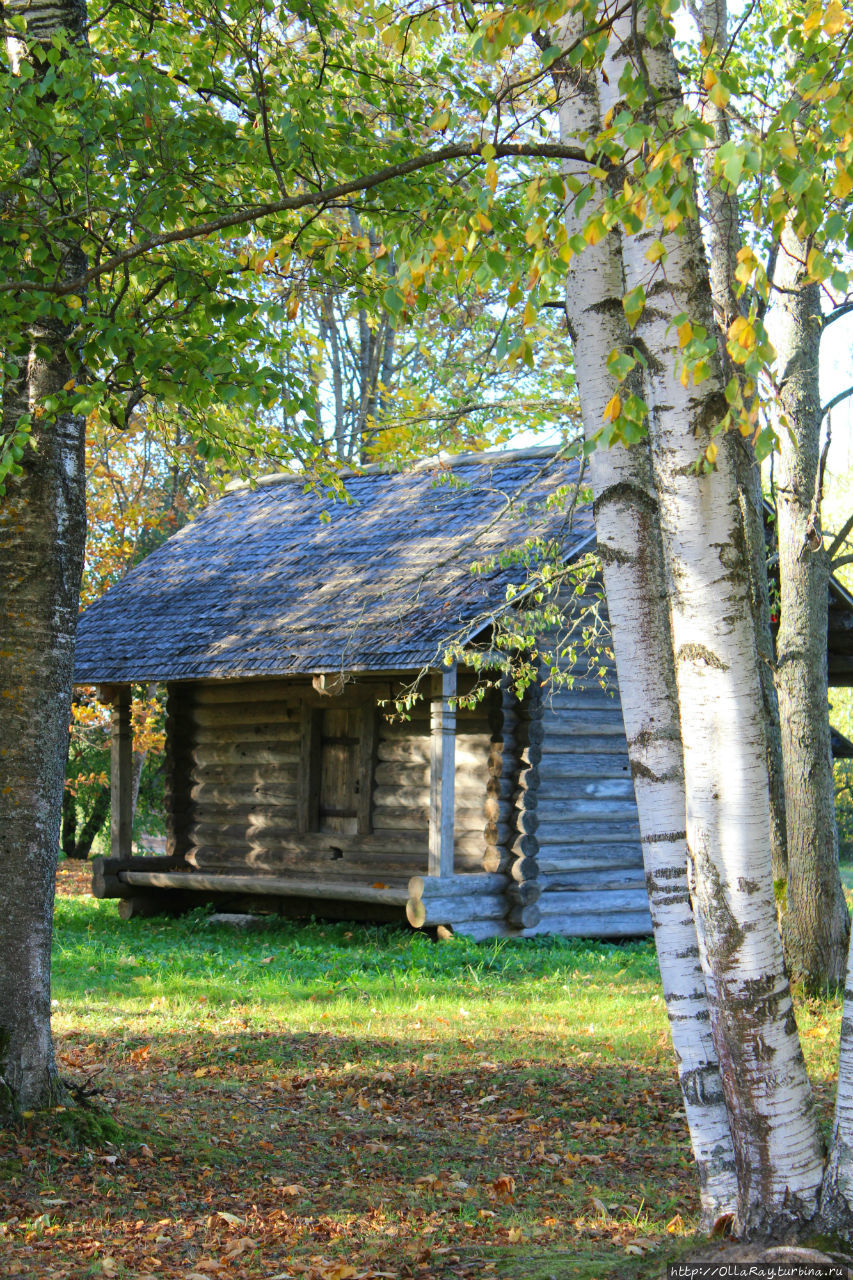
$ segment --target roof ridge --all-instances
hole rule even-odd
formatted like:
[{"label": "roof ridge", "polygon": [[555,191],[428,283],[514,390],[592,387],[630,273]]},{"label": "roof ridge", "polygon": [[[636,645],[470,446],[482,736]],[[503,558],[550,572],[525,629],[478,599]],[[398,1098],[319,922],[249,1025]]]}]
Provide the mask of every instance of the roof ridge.
[{"label": "roof ridge", "polygon": [[[563,446],[530,446],[515,450],[494,450],[443,455],[439,454],[431,455],[406,468],[392,468],[383,463],[370,463],[358,468],[350,467],[335,472],[336,477],[343,479],[383,474],[394,475],[409,474],[442,465],[465,465],[500,461],[505,462],[532,460],[559,456]],[[232,493],[256,487],[266,487],[285,482],[306,482],[306,472],[278,472],[264,475],[253,480],[233,480],[225,488],[224,493]]]}]

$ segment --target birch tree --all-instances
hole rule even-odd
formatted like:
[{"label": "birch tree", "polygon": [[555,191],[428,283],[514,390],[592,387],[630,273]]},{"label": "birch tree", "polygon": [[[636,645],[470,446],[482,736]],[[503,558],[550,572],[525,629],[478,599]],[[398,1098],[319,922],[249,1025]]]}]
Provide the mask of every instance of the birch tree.
[{"label": "birch tree", "polygon": [[[840,880],[828,709],[826,636],[829,564],[821,539],[818,478],[822,415],[819,392],[819,360],[822,325],[821,286],[806,267],[812,241],[797,234],[798,217],[789,216],[768,257],[768,331],[777,355],[778,410],[780,415],[777,519],[780,595],[776,662],[769,632],[769,610],[764,599],[757,613],[757,632],[762,653],[760,668],[768,713],[774,877],[782,907],[783,942],[788,970],[810,988],[820,990],[843,982],[849,934],[849,919]],[[704,115],[714,131],[703,158],[703,182],[711,285],[717,319],[724,335],[736,318],[748,316],[749,297],[738,284],[739,263],[746,257],[737,188],[725,178],[724,161],[737,150],[728,85],[749,79],[748,57],[732,68],[726,0],[705,0],[693,10],[702,38],[707,86]],[[793,139],[803,142],[799,119],[792,122]],[[788,102],[807,116],[808,108],[794,96]],[[774,707],[773,670],[778,684],[779,708]],[[762,545],[756,559],[764,560],[763,531],[758,521]],[[738,367],[728,360],[727,376],[738,373]],[[725,84],[717,78],[717,69],[727,69]],[[763,563],[756,563],[755,574],[764,576]]]},{"label": "birch tree", "polygon": [[[769,788],[756,640],[750,598],[750,572],[732,451],[721,446],[720,431],[754,428],[738,381],[725,378],[715,333],[712,299],[691,162],[674,141],[695,127],[683,100],[664,11],[651,3],[609,24],[600,64],[589,41],[590,65],[600,65],[601,129],[588,151],[598,153],[597,196],[569,245],[583,257],[615,234],[621,234],[623,312],[632,330],[631,350],[616,342],[610,354],[610,370],[631,379],[642,368],[643,410],[631,403],[631,384],[613,394],[596,421],[584,387],[599,379],[595,362],[577,364],[590,431],[627,438],[646,415],[671,617],[674,668],[682,727],[689,882],[711,1024],[734,1149],[738,1186],[737,1230],[757,1235],[828,1227],[850,1232],[850,1020],[845,1012],[835,1142],[826,1159],[800,1049],[775,918],[769,839]],[[733,318],[726,347],[733,357],[752,347],[743,315]],[[706,134],[697,129],[693,154],[700,156]]]},{"label": "birch tree", "polygon": [[[658,506],[647,439],[610,442],[597,426],[615,416],[614,398],[627,393],[639,404],[643,381],[640,367],[630,354],[632,339],[621,306],[624,288],[619,232],[614,229],[576,258],[566,282],[566,305],[587,439],[593,449],[590,460],[598,550],[601,559],[614,651],[619,671],[630,674],[619,686],[638,812],[653,929],[684,1103],[699,1176],[705,1227],[737,1210],[737,1183],[733,1149],[715,1049],[708,1022],[708,1006],[688,888],[683,758]],[[602,126],[595,74],[558,62],[554,68],[562,140],[584,142],[597,136]],[[566,45],[582,30],[582,22],[569,20],[551,33],[555,43]],[[585,190],[587,170],[567,167],[564,175],[569,192]],[[568,236],[582,234],[583,220],[569,199],[566,217]],[[621,391],[609,368],[633,363],[633,375]]]}]

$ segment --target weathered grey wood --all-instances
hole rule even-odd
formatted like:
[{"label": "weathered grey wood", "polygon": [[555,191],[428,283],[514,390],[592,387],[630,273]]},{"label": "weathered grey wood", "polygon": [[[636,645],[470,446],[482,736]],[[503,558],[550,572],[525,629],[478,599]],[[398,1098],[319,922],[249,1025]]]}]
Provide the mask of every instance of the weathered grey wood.
[{"label": "weathered grey wood", "polygon": [[[553,913],[542,910],[540,922],[535,926],[525,929],[525,936],[535,936],[545,933],[555,933],[570,937],[601,938],[639,937],[648,935],[651,931],[651,917],[647,909],[609,914],[605,911],[601,914],[585,912],[574,914],[563,912]],[[543,908],[548,902],[547,895],[541,901]]]},{"label": "weathered grey wood", "polygon": [[318,874],[331,880],[356,879],[373,884],[389,878],[407,880],[415,871],[425,871],[426,855],[383,853],[360,857],[343,850],[341,857],[334,858],[327,852],[325,856],[318,850],[295,850],[277,845],[267,848],[253,843],[246,848],[202,845],[193,850],[188,857],[189,864],[200,868],[217,867],[239,871],[250,869],[268,873]]},{"label": "weathered grey wood", "polygon": [[562,874],[599,868],[623,869],[643,866],[642,851],[639,843],[614,844],[604,841],[597,844],[544,845],[539,854],[540,873],[544,875]]},{"label": "weathered grey wood", "polygon": [[630,798],[589,797],[579,794],[571,796],[554,798],[548,793],[539,792],[535,806],[525,818],[535,818],[538,826],[525,826],[523,819],[519,824],[521,830],[535,830],[543,825],[558,823],[565,829],[568,824],[577,821],[590,822],[594,821],[620,823],[636,820],[636,805],[632,794]]},{"label": "weathered grey wood", "polygon": [[242,741],[231,744],[206,744],[195,746],[194,757],[199,767],[210,765],[223,765],[233,762],[239,764],[251,763],[256,765],[265,764],[275,766],[299,765],[301,759],[299,743],[284,741],[264,744]]},{"label": "weathered grey wood", "polygon": [[110,848],[113,859],[124,860],[131,856],[132,840],[132,751],[133,743],[131,719],[131,690],[129,686],[118,686],[111,708],[110,796],[111,800]]},{"label": "weathered grey wood", "polygon": [[301,734],[299,757],[300,764],[297,809],[297,831],[303,833],[316,830],[319,823],[320,775],[321,765],[321,713],[305,703],[302,711]]},{"label": "weathered grey wood", "polygon": [[368,835],[372,829],[372,816],[374,781],[378,735],[377,712],[374,703],[369,703],[364,706],[361,712],[360,731],[360,741],[358,759],[358,808],[357,827],[359,835]]},{"label": "weathered grey wood", "polygon": [[506,911],[506,903],[503,894],[471,894],[467,896],[442,898],[408,898],[406,906],[406,917],[415,928],[431,927],[443,924],[453,925],[454,918],[504,919]]},{"label": "weathered grey wood", "polygon": [[331,885],[325,877],[299,878],[292,876],[273,876],[250,874],[218,874],[199,871],[157,871],[128,870],[119,872],[119,879],[124,883],[130,885],[223,892],[318,898],[347,898],[357,902],[372,902],[401,907],[405,905],[408,895],[404,884],[379,888],[356,881],[338,881]]},{"label": "weathered grey wood", "polygon": [[[375,806],[374,815],[375,828],[390,829],[428,830],[431,811],[429,806],[393,806],[387,807],[383,804]],[[484,826],[483,810],[478,806],[474,808],[457,808],[456,817],[456,832],[482,833]]]},{"label": "weathered grey wood", "polygon": [[229,703],[247,704],[258,701],[265,703],[280,703],[284,701],[297,701],[308,682],[304,680],[298,685],[280,677],[272,679],[262,679],[246,681],[200,681],[195,685],[197,706],[218,706]]},{"label": "weathered grey wood", "polygon": [[220,783],[196,783],[191,789],[191,794],[201,812],[206,804],[221,805],[262,802],[280,804],[289,809],[296,809],[297,801],[297,788],[296,781],[290,784],[281,784],[273,780],[241,783],[230,786]]},{"label": "weathered grey wood", "polygon": [[[490,873],[503,872],[508,872],[513,863],[513,855],[511,851],[505,848],[492,845],[486,841],[480,862],[483,870]],[[459,863],[459,851],[457,845],[456,859]]]},{"label": "weathered grey wood", "polygon": [[297,746],[300,740],[300,728],[288,722],[271,720],[255,724],[248,724],[243,722],[226,725],[206,726],[195,725],[195,740],[200,744],[216,746],[242,742],[246,743],[275,741],[292,743]]},{"label": "weathered grey wood", "polygon": [[536,903],[527,905],[511,905],[505,916],[507,923],[525,929],[537,925],[541,918],[540,906]]},{"label": "weathered grey wood", "polygon": [[603,779],[620,778],[631,778],[630,765],[626,752],[599,753],[598,752],[578,753],[565,751],[560,753],[551,753],[544,756],[538,767],[538,777],[550,789],[552,783],[562,779],[589,778]]},{"label": "weathered grey wood", "polygon": [[193,762],[194,728],[191,717],[195,693],[193,686],[171,683],[166,689],[166,740],[164,756],[164,791],[166,827],[166,847],[168,854],[183,857],[190,848],[191,829],[195,807],[190,794],[190,773]]},{"label": "weathered grey wood", "polygon": [[[429,808],[431,797],[429,786],[394,786],[383,784],[374,788],[374,800],[376,804],[386,808]],[[455,791],[457,808],[476,809],[482,816],[486,795],[485,785],[482,790],[465,782],[460,786],[458,779]]]},{"label": "weathered grey wood", "polygon": [[594,891],[608,889],[639,889],[645,891],[645,874],[642,866],[625,868],[615,867],[585,868],[570,872],[550,873],[541,873],[539,883],[549,895],[562,891],[574,892],[584,890]]},{"label": "weathered grey wood", "polygon": [[407,884],[409,898],[421,898],[431,900],[438,898],[444,899],[454,896],[468,897],[473,893],[501,893],[505,891],[509,882],[507,875],[497,874],[475,873],[471,874],[455,874],[440,878],[420,875],[411,877]]},{"label": "weathered grey wood", "polygon": [[176,870],[185,866],[184,858],[180,856],[150,857],[136,855],[126,859],[95,857],[92,862],[92,892],[94,897],[99,898],[123,897],[125,891],[117,876],[120,869]]},{"label": "weathered grey wood", "polygon": [[260,766],[252,761],[228,764],[193,764],[191,771],[192,782],[198,784],[224,784],[230,786],[269,780],[281,785],[292,785],[295,792],[299,770],[296,763],[272,766],[268,765]]},{"label": "weathered grey wood", "polygon": [[283,734],[287,732],[288,727],[292,728],[294,736],[298,736],[301,719],[301,709],[298,704],[290,705],[275,703],[257,702],[245,706],[235,703],[221,705],[196,705],[192,716],[197,728],[207,730],[246,727],[247,730],[268,725],[281,725]]},{"label": "weathered grey wood", "polygon": [[544,894],[542,900],[542,909],[550,914],[563,911],[568,914],[587,913],[611,913],[623,911],[637,911],[647,907],[647,896],[644,888],[622,889],[612,889],[567,891],[549,891]]},{"label": "weathered grey wood", "polygon": [[450,700],[455,699],[457,670],[455,664],[442,673],[441,695],[432,699],[431,708],[429,839],[429,874],[439,876],[452,875],[454,854],[456,711]]},{"label": "weathered grey wood", "polygon": [[505,891],[506,900],[511,907],[529,905],[539,901],[544,887],[541,878],[519,882],[515,882],[511,880]]}]

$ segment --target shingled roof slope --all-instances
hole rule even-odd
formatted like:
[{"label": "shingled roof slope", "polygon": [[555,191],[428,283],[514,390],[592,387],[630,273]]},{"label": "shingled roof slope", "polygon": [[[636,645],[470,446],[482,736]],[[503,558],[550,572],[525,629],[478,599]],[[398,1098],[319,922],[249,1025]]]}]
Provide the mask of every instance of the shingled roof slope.
[{"label": "shingled roof slope", "polygon": [[590,509],[575,511],[570,530],[562,504],[545,505],[550,494],[577,481],[578,466],[539,449],[515,453],[468,455],[452,461],[452,469],[423,466],[407,473],[354,475],[345,480],[351,503],[303,492],[303,483],[288,477],[227,493],[137,566],[81,615],[74,672],[77,683],[122,683],[132,681],[280,675],[314,672],[416,669],[435,662],[444,640],[503,603],[507,584],[523,582],[524,572],[517,564],[474,576],[470,563],[533,536],[562,538],[569,556],[591,538],[593,527]]}]

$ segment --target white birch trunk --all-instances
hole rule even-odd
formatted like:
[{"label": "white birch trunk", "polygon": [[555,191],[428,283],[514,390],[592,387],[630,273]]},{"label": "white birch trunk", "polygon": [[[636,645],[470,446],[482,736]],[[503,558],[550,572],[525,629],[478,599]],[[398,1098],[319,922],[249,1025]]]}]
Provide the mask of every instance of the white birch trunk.
[{"label": "white birch trunk", "polygon": [[[765,739],[747,560],[738,505],[738,485],[729,451],[721,448],[716,469],[697,474],[697,466],[726,407],[719,364],[700,386],[683,386],[678,373],[680,351],[670,318],[685,312],[712,333],[713,317],[706,261],[698,222],[687,218],[675,233],[654,225],[624,240],[625,289],[644,286],[648,302],[635,330],[650,356],[647,382],[653,464],[669,583],[676,676],[683,729],[688,841],[694,907],[714,1036],[735,1150],[739,1185],[738,1228],[743,1233],[768,1231],[807,1220],[814,1214],[824,1161],[821,1141],[797,1032],[776,922],[769,844],[769,797]],[[610,44],[609,86],[615,94],[626,61],[640,46],[656,121],[665,132],[681,95],[676,66],[669,43],[651,46],[626,20],[617,20]],[[652,239],[661,239],[667,252],[665,273],[644,257]]]},{"label": "white birch trunk", "polygon": [[[741,494],[741,512],[752,568],[752,599],[765,718],[770,796],[770,838],[774,882],[787,880],[787,839],[782,740],[779,709],[775,683],[775,650],[771,622],[761,481],[752,445],[738,434],[727,438],[726,445],[734,450]],[[704,120],[714,129],[714,138],[706,146],[703,162],[703,190],[709,259],[709,277],[722,359],[728,376],[739,371],[727,359],[724,343],[730,325],[745,305],[737,296],[735,271],[741,242],[738,193],[724,188],[715,172],[716,154],[731,138],[727,108],[707,100],[704,107]],[[693,12],[707,48],[728,49],[728,10],[726,0],[702,0]]]},{"label": "white birch trunk", "polygon": [[[645,441],[628,449],[620,444],[597,448],[590,457],[598,547],[601,557],[640,827],[654,935],[687,1119],[700,1180],[703,1227],[736,1210],[737,1182],[729,1125],[709,1023],[707,1001],[688,889],[683,764],[662,549],[648,447]],[[609,352],[631,347],[621,307],[623,288],[619,233],[615,231],[574,259],[567,284],[566,304],[586,436],[591,440],[602,426],[604,408],[617,388],[606,367]],[[584,140],[600,131],[600,113],[596,83],[581,71],[565,69],[554,75],[560,95],[561,141]],[[581,229],[583,221],[569,204],[565,217],[569,236]],[[570,20],[554,41],[571,39]]]}]

